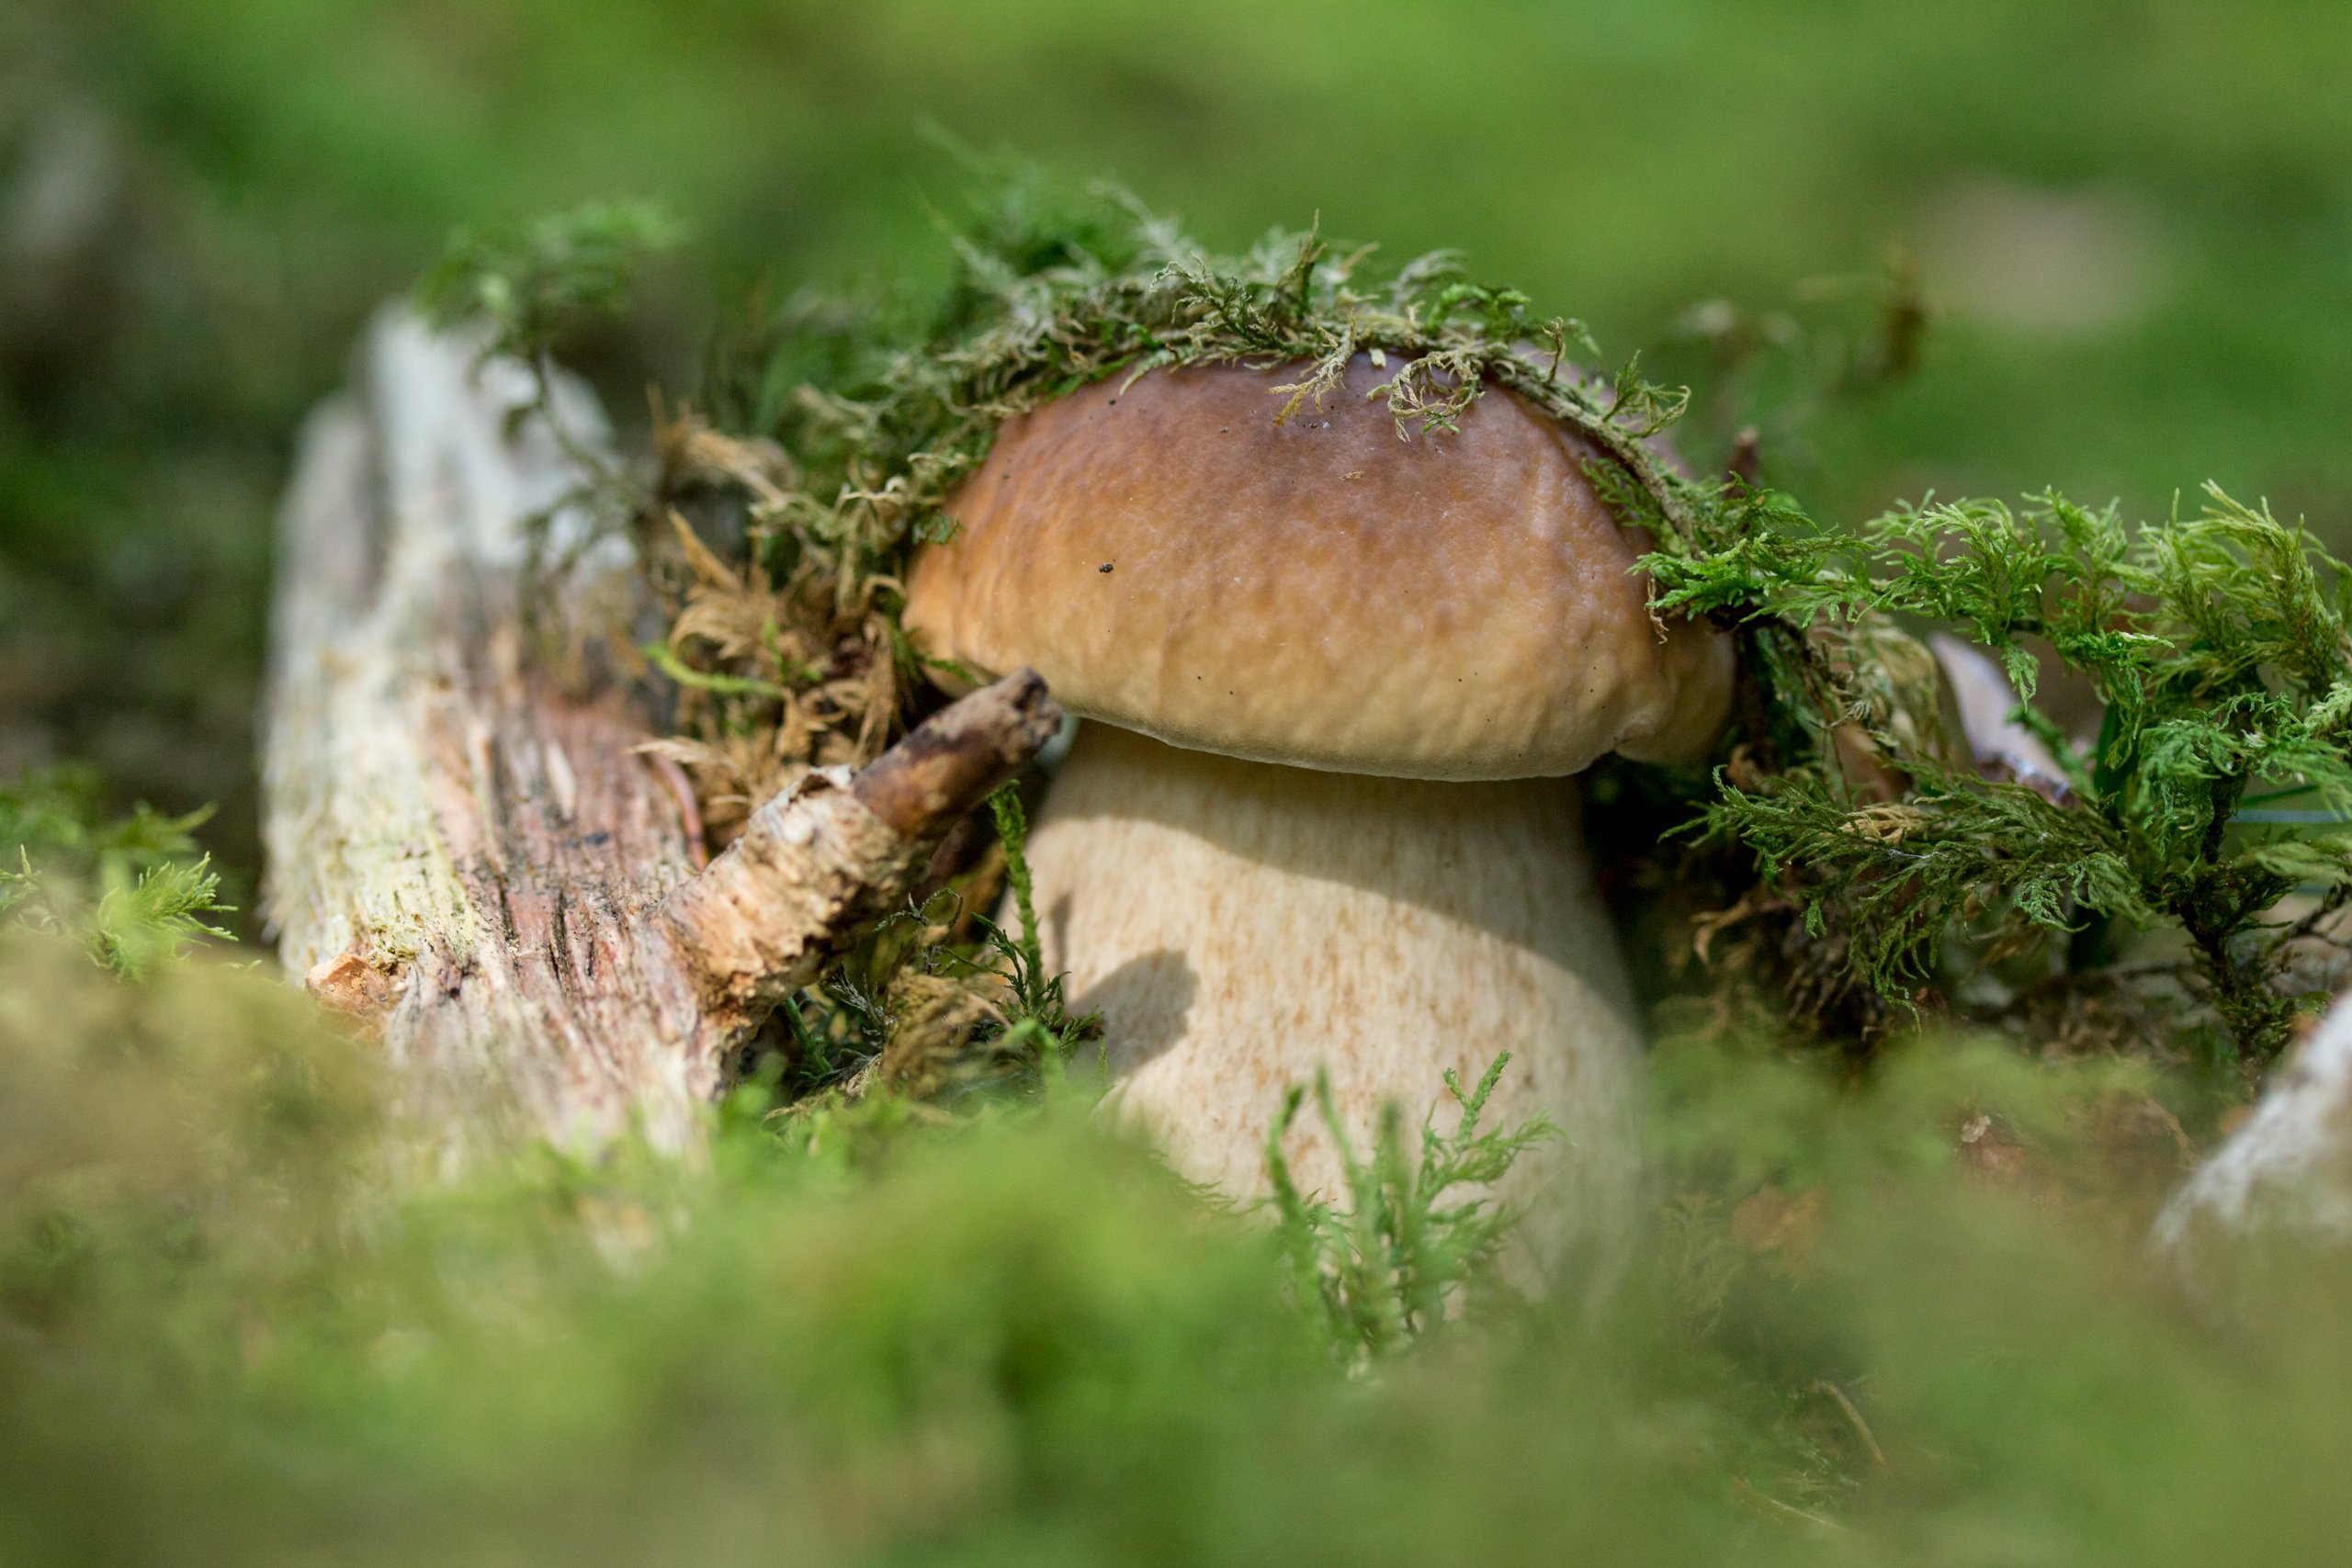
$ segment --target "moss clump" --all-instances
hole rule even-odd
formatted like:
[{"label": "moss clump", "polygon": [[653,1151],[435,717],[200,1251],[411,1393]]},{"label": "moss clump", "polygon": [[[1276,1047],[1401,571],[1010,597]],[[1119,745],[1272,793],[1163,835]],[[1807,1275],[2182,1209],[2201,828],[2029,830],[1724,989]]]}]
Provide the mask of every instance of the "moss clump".
[{"label": "moss clump", "polygon": [[[2116,513],[2043,495],[2020,510],[1985,501],[1900,509],[1849,535],[1820,527],[1768,497],[1745,506],[1714,548],[1650,557],[1659,605],[1777,619],[1765,651],[1797,629],[1850,649],[1873,617],[1894,615],[1957,627],[1999,656],[2022,700],[2014,716],[2048,743],[2066,778],[2054,788],[1988,777],[1857,705],[1841,716],[1799,677],[1781,673],[1777,702],[1800,721],[1857,723],[1909,785],[1898,798],[1871,798],[1819,744],[1722,786],[1704,810],[1707,831],[1749,849],[1816,939],[1835,935],[1843,965],[1860,981],[1898,998],[1933,979],[1955,939],[2003,959],[2041,951],[2041,994],[2113,983],[2125,933],[2169,924],[2188,944],[2173,961],[2135,964],[2128,978],[2185,985],[2251,1067],[2282,1050],[2298,1011],[2325,998],[2341,969],[2336,917],[2352,895],[2352,581],[2308,532],[2212,490],[2202,513],[2132,530]],[[2093,687],[2106,714],[2097,737],[2071,738],[2034,703],[2041,673],[2036,646]]]},{"label": "moss clump", "polygon": [[896,574],[910,543],[953,530],[941,507],[957,481],[984,457],[1002,420],[1091,382],[1175,366],[1242,363],[1295,368],[1267,410],[1278,423],[1334,395],[1352,355],[1379,354],[1388,376],[1377,392],[1403,427],[1445,431],[1488,386],[1509,387],[1593,439],[1680,529],[1711,491],[1670,471],[1643,442],[1678,416],[1684,399],[1646,383],[1630,367],[1611,384],[1594,383],[1569,356],[1599,355],[1579,321],[1537,316],[1525,294],[1474,282],[1453,253],[1432,253],[1377,275],[1371,247],[1333,246],[1315,231],[1273,231],[1242,255],[1215,255],[1118,192],[1076,201],[1029,183],[1015,186],[950,238],[956,275],[928,310],[802,297],[720,354],[713,383],[713,410],[722,426],[772,438],[794,462],[797,485],[753,513],[774,568],[812,559],[853,597],[871,576]]},{"label": "moss clump", "polygon": [[233,910],[220,900],[220,880],[190,835],[210,814],[208,809],[172,818],[141,805],[127,817],[109,818],[100,809],[102,791],[94,773],[64,766],[34,773],[0,787],[0,931],[11,926],[71,934],[98,963],[120,974],[136,976],[179,954],[189,943],[206,937],[227,938],[210,919]]}]

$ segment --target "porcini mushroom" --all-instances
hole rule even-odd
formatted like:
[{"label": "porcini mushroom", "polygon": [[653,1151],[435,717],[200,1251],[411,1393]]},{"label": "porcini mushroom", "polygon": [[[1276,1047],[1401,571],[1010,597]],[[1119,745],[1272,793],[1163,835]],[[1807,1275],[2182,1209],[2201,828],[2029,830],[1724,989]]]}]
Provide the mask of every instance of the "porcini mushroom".
[{"label": "porcini mushroom", "polygon": [[[1405,438],[1374,389],[1386,376],[1360,355],[1326,402],[1276,421],[1285,371],[1233,366],[1168,369],[1091,386],[1012,418],[944,508],[959,529],[911,563],[905,623],[927,652],[983,672],[1034,665],[1069,711],[1087,717],[1028,843],[1046,956],[1079,1005],[1102,1014],[1117,1106],[1142,1122],[1181,1172],[1239,1196],[1261,1188],[1264,1142],[1284,1087],[1328,1068],[1338,1108],[1363,1148],[1383,1100],[1398,1100],[1413,1122],[1442,1100],[1444,1068],[1472,1084],[1499,1051],[1514,1054],[1487,1124],[1510,1125],[1543,1111],[1563,1129],[1576,1206],[1600,1218],[1626,1188],[1629,1092],[1639,1039],[1617,943],[1588,870],[1573,776],[1609,750],[1659,762],[1702,756],[1727,713],[1733,664],[1727,639],[1709,627],[1652,619],[1634,562],[1645,545],[1619,525],[1587,477],[1593,446],[1517,395],[1489,387],[1449,432]],[[1291,1148],[1302,1183],[1340,1196],[1335,1155],[1303,1118]]]}]

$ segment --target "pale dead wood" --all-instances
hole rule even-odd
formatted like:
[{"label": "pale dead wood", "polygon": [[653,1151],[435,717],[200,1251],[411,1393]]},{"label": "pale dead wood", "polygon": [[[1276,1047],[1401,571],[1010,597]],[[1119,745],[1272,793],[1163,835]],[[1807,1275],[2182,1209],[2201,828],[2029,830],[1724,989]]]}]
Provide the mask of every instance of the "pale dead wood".
[{"label": "pale dead wood", "polygon": [[[570,383],[555,389],[565,440],[531,415],[529,377],[394,311],[369,333],[352,390],[313,416],[284,513],[264,758],[266,911],[289,972],[379,1030],[415,1112],[460,1145],[480,1136],[540,1136],[582,1147],[635,1128],[661,1147],[684,1146],[743,1034],[904,894],[934,838],[1050,737],[1059,716],[1034,675],[1007,681],[936,716],[862,776],[819,775],[760,809],[734,846],[697,874],[690,804],[639,747],[652,734],[648,713],[601,656],[597,631],[625,615],[634,567],[625,540],[592,536],[575,499],[605,428],[590,395]],[[570,562],[556,577],[530,570],[532,518],[546,518],[540,558]]]},{"label": "pale dead wood", "polygon": [[2251,1116],[2211,1154],[2166,1204],[2155,1227],[2158,1245],[2179,1258],[2189,1258],[2211,1242],[2248,1239],[2263,1234],[2338,1245],[2352,1241],[2352,999],[2340,999],[2290,1059],[2277,1069]]},{"label": "pale dead wood", "polygon": [[839,789],[837,775],[820,774],[756,810],[737,840],[702,874],[674,889],[662,910],[692,962],[707,1016],[731,1028],[752,1024],[808,979],[837,947],[839,932],[854,931],[880,915],[922,873],[933,838],[968,811],[1053,736],[1061,716],[1035,671],[1023,670],[939,713]]}]

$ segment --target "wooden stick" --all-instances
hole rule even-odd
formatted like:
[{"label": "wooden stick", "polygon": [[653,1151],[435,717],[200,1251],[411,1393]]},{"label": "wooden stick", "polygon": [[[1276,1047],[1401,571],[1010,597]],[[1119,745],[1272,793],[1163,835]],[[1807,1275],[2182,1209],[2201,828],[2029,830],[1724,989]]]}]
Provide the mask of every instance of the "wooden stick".
[{"label": "wooden stick", "polygon": [[756,810],[735,842],[699,875],[673,891],[662,907],[710,1018],[747,1028],[803,986],[917,880],[933,840],[1033,756],[1057,730],[1061,717],[1040,676],[1024,669],[935,715],[842,787],[839,780],[820,773]]}]

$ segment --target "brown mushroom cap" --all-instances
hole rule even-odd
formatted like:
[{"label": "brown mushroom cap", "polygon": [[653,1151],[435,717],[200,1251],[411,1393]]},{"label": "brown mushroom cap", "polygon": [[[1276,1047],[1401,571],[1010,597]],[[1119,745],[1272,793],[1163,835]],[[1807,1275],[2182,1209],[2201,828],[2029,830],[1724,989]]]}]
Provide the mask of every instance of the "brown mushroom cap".
[{"label": "brown mushroom cap", "polygon": [[1364,397],[1389,375],[1359,355],[1340,389],[1279,425],[1272,389],[1295,371],[1202,367],[1098,383],[1006,422],[989,456],[946,502],[959,531],[913,561],[905,621],[924,650],[992,675],[1027,664],[1040,671],[1065,707],[1182,746],[1283,764],[1403,777],[1470,780],[1573,774],[1611,749],[1645,761],[1701,756],[1725,717],[1733,672],[1729,640],[1712,628],[1670,619],[1663,634],[1646,611],[1646,578],[1631,570],[1647,541],[1620,526],[1584,474],[1593,449],[1579,436],[1508,391],[1487,388],[1451,433],[1400,439],[1386,404]]}]

